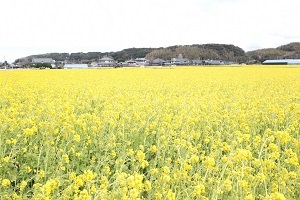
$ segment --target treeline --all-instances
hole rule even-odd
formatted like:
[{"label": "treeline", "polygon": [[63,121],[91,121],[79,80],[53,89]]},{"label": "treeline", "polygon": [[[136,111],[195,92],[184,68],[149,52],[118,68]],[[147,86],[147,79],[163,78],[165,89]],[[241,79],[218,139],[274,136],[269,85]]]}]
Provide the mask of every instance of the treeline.
[{"label": "treeline", "polygon": [[259,62],[262,62],[266,60],[273,59],[300,59],[300,42],[295,42],[280,46],[276,48],[272,48],[260,49],[252,51],[247,52],[246,54],[250,59],[255,60]]},{"label": "treeline", "polygon": [[51,53],[35,55],[28,56],[24,58],[22,58],[15,60],[15,63],[24,62],[31,62],[32,58],[51,58],[58,62],[67,61],[72,62],[76,62],[89,63],[98,60],[104,56],[109,56],[113,58],[117,61],[119,62],[123,62],[126,60],[133,58],[142,58],[144,57],[151,52],[157,48],[129,48],[121,51],[113,52],[89,52],[85,53],[81,52],[75,53]]},{"label": "treeline", "polygon": [[208,59],[230,61],[241,63],[245,63],[250,61],[254,61],[258,63],[262,62],[268,59],[289,58],[300,58],[300,43],[295,42],[275,48],[262,49],[246,52],[241,48],[237,46],[225,44],[206,44],[184,45],[179,45],[167,47],[153,48],[130,48],[115,52],[92,52],[84,53],[80,52],[76,53],[50,53],[30,56],[21,59],[17,59],[14,63],[23,62],[31,62],[32,58],[51,58],[59,62],[65,61],[74,62],[91,63],[89,62],[95,61],[104,56],[109,56],[119,62],[123,62],[126,60],[133,58],[145,58],[152,60],[156,58],[160,58],[166,60],[176,57],[181,53],[184,58],[193,59],[200,59],[204,60]]},{"label": "treeline", "polygon": [[241,62],[245,60],[246,60],[245,54],[244,50],[239,47],[233,45],[221,44],[203,44],[201,45],[194,45],[174,46],[163,48],[157,49],[146,55],[146,58],[151,60],[157,58],[161,58],[167,60],[176,57],[180,54],[185,58],[187,58],[191,60],[194,59],[200,59],[204,60],[206,59],[221,60]]}]

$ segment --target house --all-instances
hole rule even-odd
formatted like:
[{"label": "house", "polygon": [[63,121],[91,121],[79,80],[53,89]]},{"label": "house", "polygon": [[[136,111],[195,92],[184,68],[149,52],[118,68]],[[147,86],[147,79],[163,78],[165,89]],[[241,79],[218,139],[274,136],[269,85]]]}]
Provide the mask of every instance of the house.
[{"label": "house", "polygon": [[151,61],[151,65],[163,65],[167,62],[165,60],[158,58],[155,59]]},{"label": "house", "polygon": [[131,59],[126,61],[125,62],[125,63],[121,65],[124,66],[137,66],[137,62],[135,60]]},{"label": "house", "polygon": [[41,63],[45,63],[54,64],[55,62],[56,61],[51,58],[32,58],[32,64]]},{"label": "house", "polygon": [[207,65],[222,65],[225,63],[223,61],[219,60],[204,60],[204,64]]},{"label": "house", "polygon": [[195,59],[191,61],[193,65],[204,65],[205,63],[205,61],[200,59]]},{"label": "house", "polygon": [[122,62],[118,63],[120,65],[118,66],[127,67],[130,65],[126,62]]},{"label": "house", "polygon": [[150,60],[143,58],[137,58],[133,61],[135,61],[137,66],[149,66],[150,64]]},{"label": "house", "polygon": [[115,67],[117,65],[115,60],[114,59],[107,56],[105,56],[99,60],[98,66],[101,67]]},{"label": "house", "polygon": [[65,69],[88,69],[88,64],[66,64],[62,67]]},{"label": "house", "polygon": [[267,60],[262,63],[264,65],[300,65],[300,59],[281,59],[277,60]]},{"label": "house", "polygon": [[[48,68],[46,67],[54,68],[56,67],[55,62],[56,61],[51,58],[32,58],[31,62],[31,66],[34,67],[44,67]],[[49,66],[50,64],[51,66],[51,67]]]},{"label": "house", "polygon": [[40,65],[43,67],[49,67],[51,66],[46,66],[43,64],[51,65],[52,68],[55,68],[56,67],[55,62],[56,61],[51,58],[32,58],[32,63],[31,61],[32,66],[36,67]]},{"label": "house", "polygon": [[94,61],[95,62],[91,62],[90,66],[93,67],[98,67],[98,62]]},{"label": "house", "polygon": [[178,54],[180,55],[176,58],[172,58],[171,60],[171,64],[174,65],[189,65],[190,63],[190,61],[188,59],[184,58],[183,58],[182,54]]}]

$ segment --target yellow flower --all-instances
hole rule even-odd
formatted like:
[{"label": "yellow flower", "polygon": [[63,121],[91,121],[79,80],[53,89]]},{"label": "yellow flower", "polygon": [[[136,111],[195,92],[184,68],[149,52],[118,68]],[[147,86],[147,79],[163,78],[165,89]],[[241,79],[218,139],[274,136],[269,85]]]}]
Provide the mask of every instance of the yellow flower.
[{"label": "yellow flower", "polygon": [[190,165],[186,163],[184,165],[184,170],[186,171],[190,171],[193,167]]},{"label": "yellow flower", "polygon": [[76,155],[75,153],[76,157],[80,157],[81,155],[81,153],[76,153]]},{"label": "yellow flower", "polygon": [[33,170],[28,166],[26,166],[25,169],[27,173],[29,173]]},{"label": "yellow flower", "polygon": [[282,193],[276,192],[274,193],[273,193],[267,196],[266,197],[267,200],[285,200],[286,199]]},{"label": "yellow flower", "polygon": [[213,157],[207,156],[206,155],[204,162],[203,162],[207,169],[208,168],[209,169],[215,166],[215,159]]},{"label": "yellow flower", "polygon": [[104,166],[104,170],[105,174],[109,175],[110,173],[111,175],[110,167],[108,166]]},{"label": "yellow flower", "polygon": [[81,138],[79,134],[75,134],[74,137],[74,141],[79,142],[81,141]]},{"label": "yellow flower", "polygon": [[3,179],[2,182],[2,186],[5,187],[9,186],[11,184],[10,180],[6,179]]},{"label": "yellow flower", "polygon": [[12,138],[11,141],[12,144],[16,145],[17,141],[17,140]]},{"label": "yellow flower", "polygon": [[117,154],[116,154],[115,150],[113,150],[111,151],[111,155],[114,159],[115,158]]},{"label": "yellow flower", "polygon": [[191,160],[192,163],[198,163],[199,161],[199,157],[196,155],[192,155]]},{"label": "yellow flower", "polygon": [[153,144],[150,148],[150,150],[152,153],[156,153],[157,151],[157,147],[154,145]]},{"label": "yellow flower", "polygon": [[246,198],[243,199],[248,200],[254,200],[256,198],[252,197],[254,196],[250,194],[244,197]]},{"label": "yellow flower", "polygon": [[14,200],[21,199],[21,196],[17,195],[19,194],[14,193],[12,196],[12,197]]},{"label": "yellow flower", "polygon": [[7,156],[2,159],[4,163],[5,162],[8,163],[10,159],[10,158],[11,157]]},{"label": "yellow flower", "polygon": [[175,200],[176,198],[176,194],[170,190],[167,192],[167,194],[166,198],[169,200]]},{"label": "yellow flower", "polygon": [[200,183],[201,184],[199,184],[195,186],[194,185],[194,190],[193,195],[194,197],[197,196],[204,194],[205,194],[205,186],[204,185]]},{"label": "yellow flower", "polygon": [[150,191],[152,187],[151,186],[151,182],[147,180],[147,182],[146,180],[144,184],[145,190],[146,191]]},{"label": "yellow flower", "polygon": [[85,170],[84,173],[85,179],[86,181],[90,181],[96,178],[97,175],[90,170]]},{"label": "yellow flower", "polygon": [[139,192],[136,188],[132,188],[132,190],[131,188],[129,192],[130,196],[130,199],[135,199],[139,196]]},{"label": "yellow flower", "polygon": [[62,155],[62,157],[66,163],[69,163],[69,156],[67,154],[63,154],[65,155]]},{"label": "yellow flower", "polygon": [[133,156],[134,154],[134,150],[132,149],[128,149],[127,153],[129,156]]},{"label": "yellow flower", "polygon": [[33,128],[25,128],[27,129],[23,129],[23,132],[25,135],[32,136],[35,132]]},{"label": "yellow flower", "polygon": [[101,184],[99,189],[102,190],[107,188],[109,184],[109,182],[106,176],[102,176],[101,179]]},{"label": "yellow flower", "polygon": [[38,175],[39,175],[40,178],[44,178],[45,176],[45,172],[42,170],[40,170]]},{"label": "yellow flower", "polygon": [[158,169],[156,168],[154,168],[150,170],[150,172],[153,176],[154,175],[158,173]]},{"label": "yellow flower", "polygon": [[223,182],[222,186],[224,187],[225,191],[229,192],[230,191],[232,190],[232,181],[231,181],[227,179]]},{"label": "yellow flower", "polygon": [[27,186],[27,182],[25,181],[21,181],[20,186],[20,191],[23,191],[26,186]]},{"label": "yellow flower", "polygon": [[165,174],[169,174],[170,172],[170,170],[168,166],[163,166],[162,169]]},{"label": "yellow flower", "polygon": [[90,196],[87,190],[86,189],[82,189],[84,190],[80,191],[78,199],[81,200],[89,200]]},{"label": "yellow flower", "polygon": [[136,159],[140,162],[142,162],[145,158],[145,153],[144,153],[140,150],[138,150],[136,154]]}]

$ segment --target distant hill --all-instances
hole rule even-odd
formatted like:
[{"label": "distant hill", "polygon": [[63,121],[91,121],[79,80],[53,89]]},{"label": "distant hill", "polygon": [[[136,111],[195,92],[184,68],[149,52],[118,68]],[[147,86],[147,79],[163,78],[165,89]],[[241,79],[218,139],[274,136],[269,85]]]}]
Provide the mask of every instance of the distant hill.
[{"label": "distant hill", "polygon": [[268,59],[287,58],[291,58],[300,59],[300,42],[294,42],[289,44],[283,45],[276,48],[270,48],[262,49],[246,52],[240,47],[229,44],[205,44],[183,45],[177,45],[168,47],[152,48],[130,48],[115,52],[92,52],[84,53],[80,52],[76,53],[51,53],[28,56],[24,58],[17,59],[14,63],[23,62],[31,62],[32,58],[39,58],[48,57],[58,61],[64,61],[89,63],[98,59],[106,55],[111,57],[120,62],[133,58],[141,58],[145,57],[151,60],[158,58],[167,60],[176,57],[181,53],[184,58],[193,59],[207,59],[231,61],[235,62],[244,63],[250,60],[260,63]]},{"label": "distant hill", "polygon": [[272,48],[260,49],[252,51],[247,52],[246,55],[248,57],[254,60],[256,60],[260,62],[262,62],[269,59],[300,59],[300,42],[295,42],[280,46],[276,48]]},{"label": "distant hill", "polygon": [[216,60],[237,61],[242,61],[246,59],[244,50],[239,47],[233,45],[221,44],[195,44],[195,45],[173,46],[165,48],[161,48],[153,51],[146,55],[146,59],[147,58],[151,60],[157,58],[161,58],[167,60],[176,57],[180,54],[185,58],[187,58],[191,60],[194,59],[212,59]]},{"label": "distant hill", "polygon": [[51,58],[59,62],[64,61],[89,63],[98,59],[104,56],[110,56],[114,58],[116,60],[120,62],[133,58],[139,58],[144,57],[149,53],[156,49],[157,48],[129,48],[121,51],[113,52],[89,52],[85,53],[81,52],[75,53],[51,53],[35,55],[31,55],[24,58],[20,58],[15,61],[15,63],[22,62],[31,62],[32,58]]}]

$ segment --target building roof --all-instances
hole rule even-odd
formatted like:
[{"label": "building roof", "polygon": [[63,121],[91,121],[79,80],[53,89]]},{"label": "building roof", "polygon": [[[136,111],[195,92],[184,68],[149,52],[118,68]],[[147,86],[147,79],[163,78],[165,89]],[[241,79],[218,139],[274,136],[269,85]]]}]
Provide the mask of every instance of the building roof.
[{"label": "building roof", "polygon": [[219,60],[205,60],[204,62],[207,64],[214,65],[218,65],[223,64],[223,61]]},{"label": "building roof", "polygon": [[88,68],[88,65],[86,64],[66,64],[65,63],[64,68],[73,69],[81,69]]},{"label": "building roof", "polygon": [[53,63],[56,61],[51,58],[32,58],[32,63]]},{"label": "building roof", "polygon": [[147,62],[150,61],[144,58],[136,58],[135,61],[140,62]]},{"label": "building roof", "polygon": [[195,59],[191,61],[193,62],[191,63],[198,64],[204,64],[205,61],[200,59]]},{"label": "building roof", "polygon": [[291,65],[293,64],[298,65],[296,64],[300,64],[300,59],[279,59],[277,60],[267,60],[262,63],[265,64],[291,64]]},{"label": "building roof", "polygon": [[132,59],[125,61],[127,63],[136,63],[136,61]]},{"label": "building roof", "polygon": [[113,61],[115,60],[109,57],[104,57],[99,60],[101,61]]},{"label": "building roof", "polygon": [[158,58],[155,59],[151,62],[154,63],[162,63],[167,62],[165,60]]},{"label": "building roof", "polygon": [[172,58],[171,61],[174,62],[188,62],[189,60],[185,58]]}]

